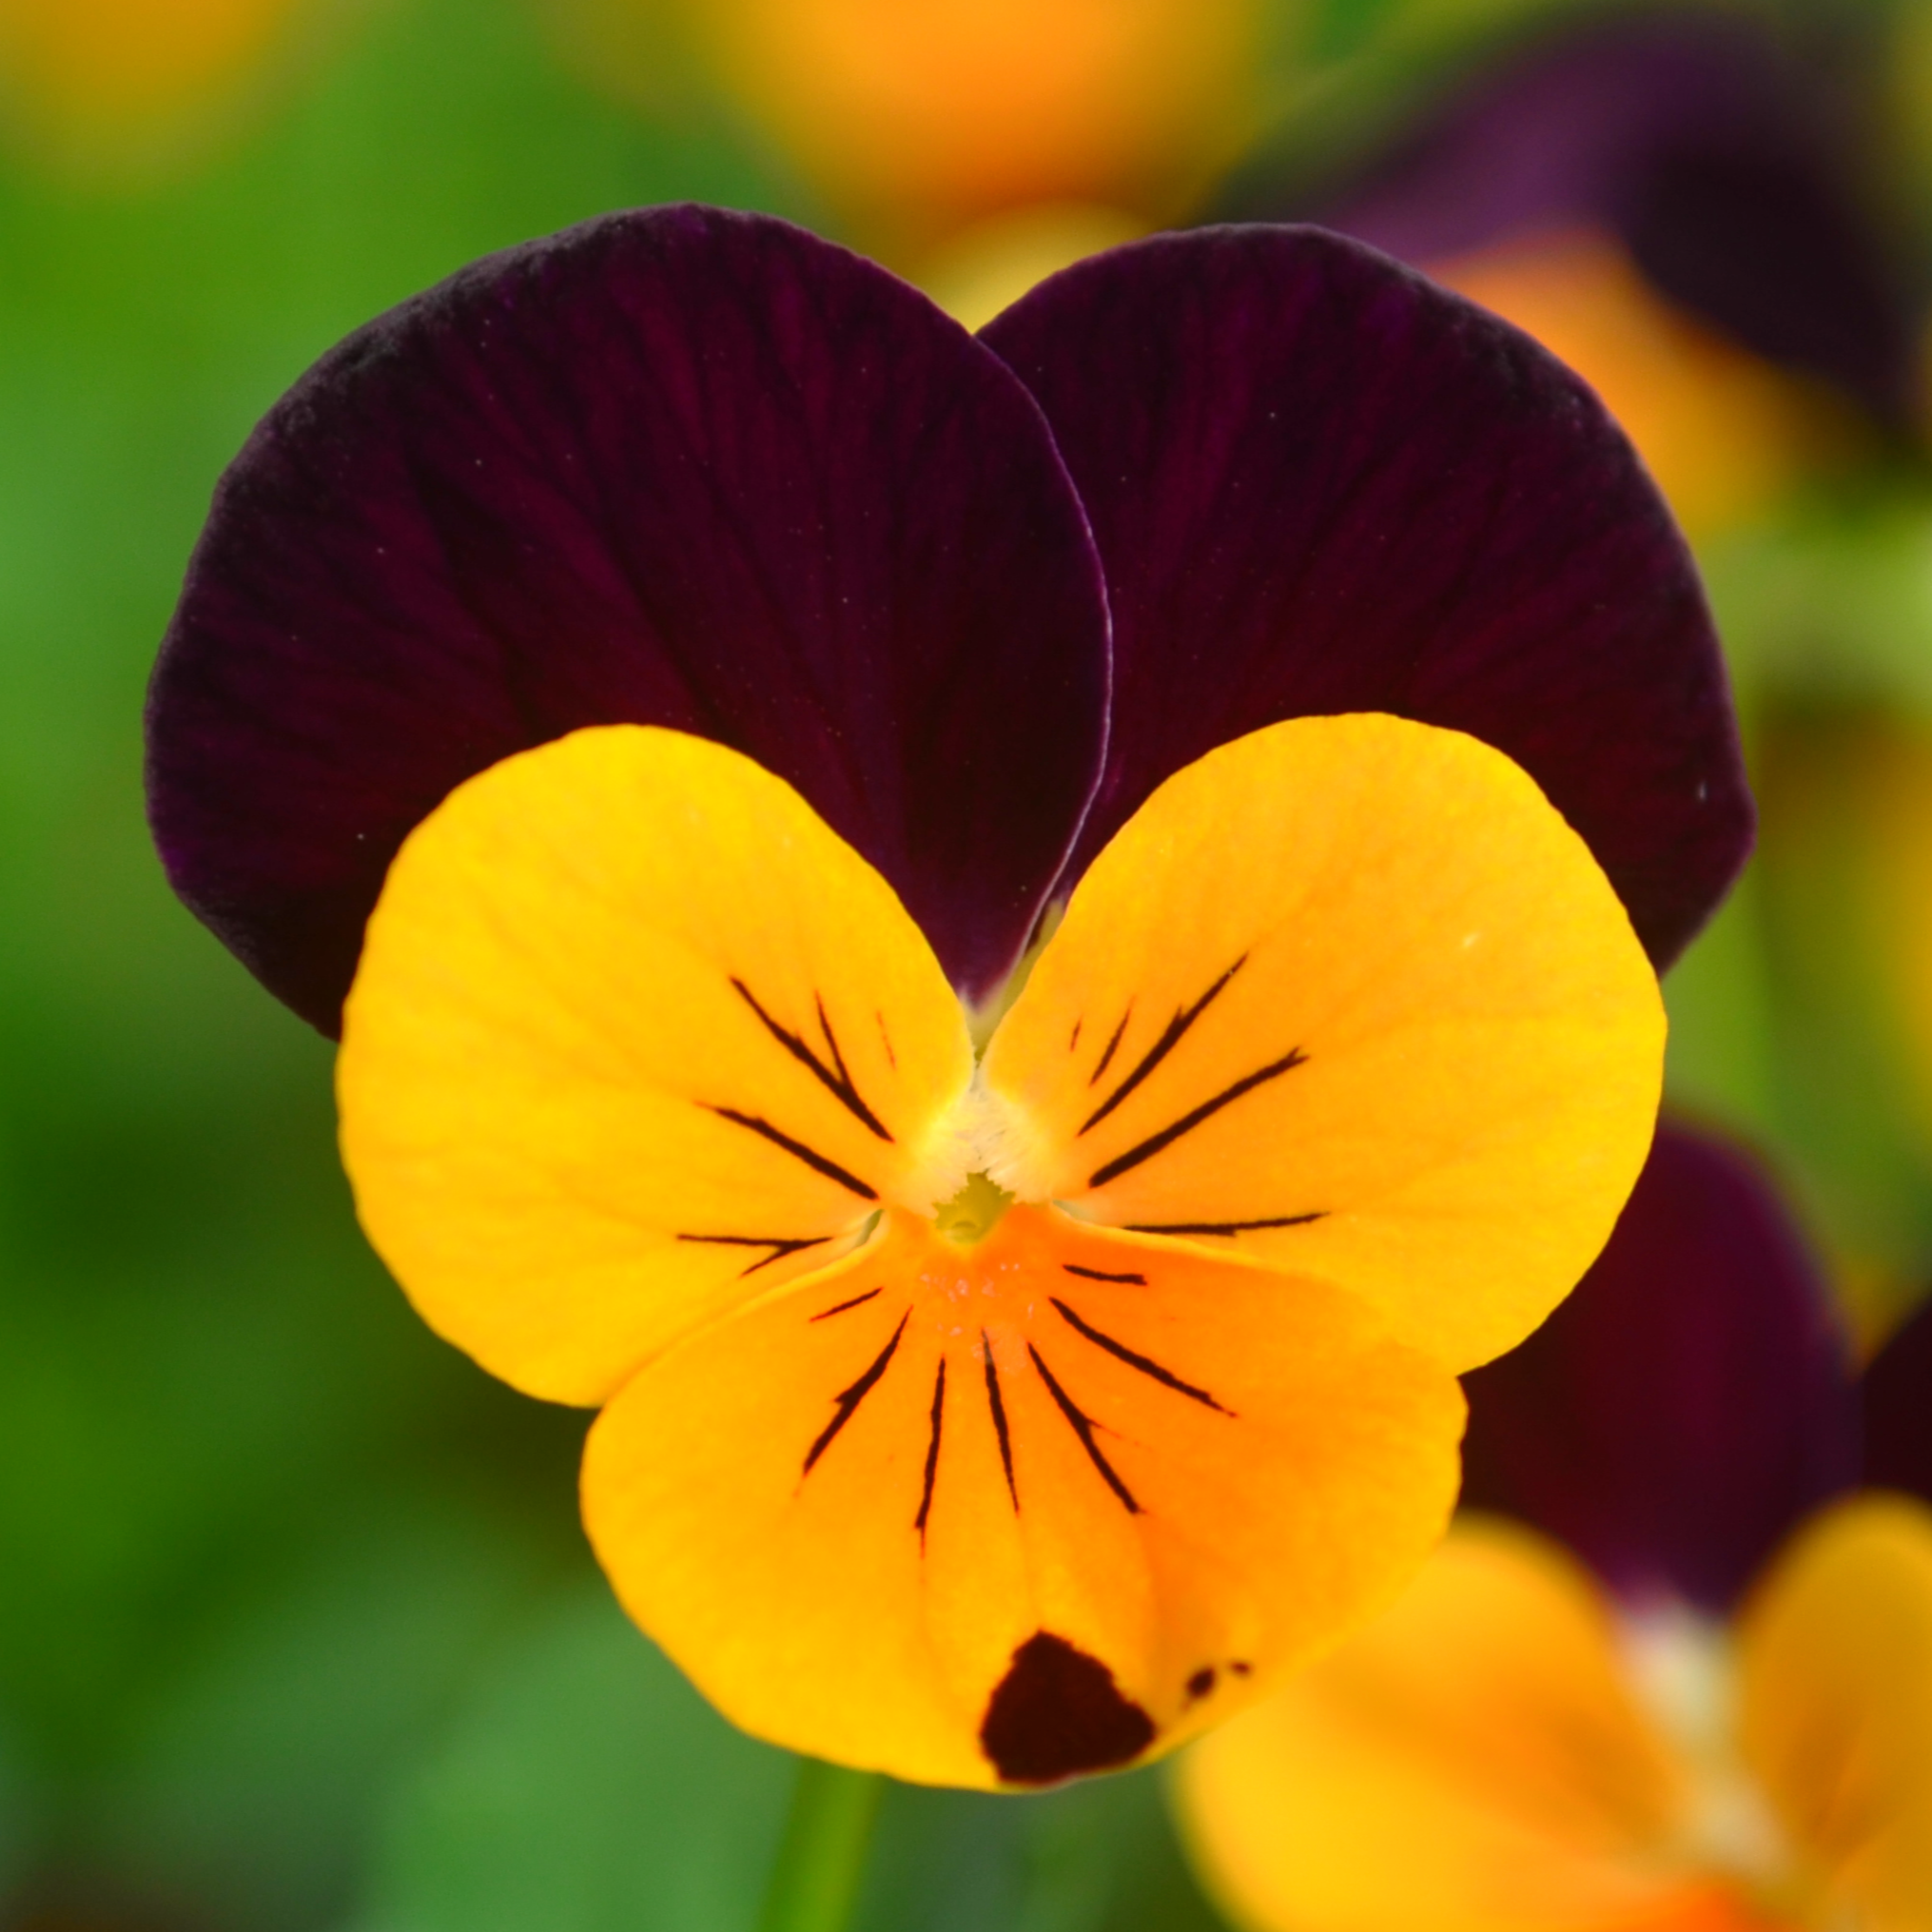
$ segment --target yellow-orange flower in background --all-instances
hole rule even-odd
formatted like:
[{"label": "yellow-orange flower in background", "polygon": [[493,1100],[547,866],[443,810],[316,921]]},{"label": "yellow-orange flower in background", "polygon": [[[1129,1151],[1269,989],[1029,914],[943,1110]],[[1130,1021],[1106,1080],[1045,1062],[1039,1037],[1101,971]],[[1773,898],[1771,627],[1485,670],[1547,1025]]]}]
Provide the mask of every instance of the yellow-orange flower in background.
[{"label": "yellow-orange flower in background", "polygon": [[1519,1528],[1474,1519],[1457,1528],[1395,1610],[1278,1696],[1199,1746],[1182,1769],[1182,1805],[1204,1872],[1239,1924],[1266,1932],[1734,1932],[1844,1927],[1913,1932],[1932,1923],[1932,1512],[1908,1497],[1871,1497],[1842,1504],[1814,1521],[1772,1567],[1729,1630],[1662,1612],[1621,1621],[1587,1571],[1553,1543]]},{"label": "yellow-orange flower in background", "polygon": [[1098,206],[1143,225],[1175,218],[1241,149],[1256,130],[1264,8],[1256,0],[575,0],[565,9],[576,38],[595,49],[619,46],[626,27],[635,38],[629,60],[641,68],[658,44],[639,35],[637,15],[654,10],[695,50],[701,68],[870,250],[905,263],[987,219],[1044,205]]},{"label": "yellow-orange flower in background", "polygon": [[82,168],[135,166],[205,119],[220,116],[288,43],[292,29],[318,10],[311,0],[0,0],[0,111],[16,140]]}]

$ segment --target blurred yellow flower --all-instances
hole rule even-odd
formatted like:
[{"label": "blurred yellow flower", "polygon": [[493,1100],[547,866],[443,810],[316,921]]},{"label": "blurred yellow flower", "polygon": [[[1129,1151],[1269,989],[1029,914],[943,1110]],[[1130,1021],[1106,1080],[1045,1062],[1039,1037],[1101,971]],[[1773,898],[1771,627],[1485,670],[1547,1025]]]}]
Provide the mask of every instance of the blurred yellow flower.
[{"label": "blurred yellow flower", "polygon": [[1181,1767],[1179,1805],[1201,1873],[1240,1925],[1280,1932],[1744,1932],[1752,1927],[1922,1927],[1932,1923],[1932,1512],[1903,1497],[1868,1493],[1816,1515],[1773,1561],[1728,1629],[1679,1610],[1620,1615],[1585,1571],[1551,1542],[1496,1520],[1459,1526],[1395,1609],[1301,1679],[1200,1744]]},{"label": "blurred yellow flower", "polygon": [[[1176,216],[1243,147],[1257,128],[1262,11],[1258,0],[668,0],[675,24],[727,96],[874,252],[913,260],[949,235],[1013,208],[1047,204],[1096,204],[1150,224]],[[654,39],[638,26],[651,0],[560,0],[567,29],[581,46],[611,49],[634,73],[604,73],[607,85],[651,86]]]},{"label": "blurred yellow flower", "polygon": [[0,107],[16,137],[66,159],[111,166],[140,155],[234,96],[276,50],[304,0],[0,0]]}]

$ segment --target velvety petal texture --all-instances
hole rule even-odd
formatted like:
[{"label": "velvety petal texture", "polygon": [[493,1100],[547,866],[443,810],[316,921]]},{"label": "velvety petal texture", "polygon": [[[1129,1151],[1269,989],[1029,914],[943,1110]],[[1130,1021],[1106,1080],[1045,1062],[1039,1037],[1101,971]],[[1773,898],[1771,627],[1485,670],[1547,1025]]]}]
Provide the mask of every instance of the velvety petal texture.
[{"label": "velvety petal texture", "polygon": [[1115,716],[1104,778],[1077,853],[1077,874],[1165,775],[1226,739],[1291,716],[1375,710],[1457,729],[1498,748],[1523,767],[1592,849],[1656,965],[1668,965],[1712,909],[1748,851],[1753,819],[1718,648],[1688,552],[1626,439],[1583,384],[1520,332],[1357,244],[1316,230],[1251,227],[1165,236],[1085,262],[1053,278],[982,332],[1040,398],[1086,507],[1104,565],[1115,624]]},{"label": "velvety petal texture", "polygon": [[269,415],[224,479],[154,676],[149,717],[149,810],[175,888],[276,993],[332,1031],[384,872],[401,838],[458,783],[499,759],[588,724],[664,724],[729,743],[786,778],[893,884],[957,986],[975,997],[996,984],[1025,942],[1094,785],[1106,724],[1105,606],[1082,512],[1035,405],[997,360],[908,286],[845,251],[771,219],[678,206],[609,217],[478,263],[360,331],[323,359]]},{"label": "velvety petal texture", "polygon": [[1759,27],[1743,19],[1680,9],[1673,14],[1602,21],[1530,47],[1434,108],[1348,185],[1287,190],[1261,166],[1227,201],[1242,218],[1312,219],[1420,265],[1467,255],[1514,237],[1589,227],[1616,236],[1655,288],[1760,355],[1827,378],[1886,420],[1905,422],[1917,389],[1915,338],[1898,264],[1889,260],[1844,132],[1844,106],[1777,49]]},{"label": "velvety petal texture", "polygon": [[1568,1544],[1630,1601],[1675,1595],[1710,1610],[1727,1609],[1795,1524],[1856,1478],[1858,1425],[1847,1344],[1816,1261],[1767,1176],[1753,1158],[1717,1138],[1667,1121],[1608,1247],[1572,1295],[1522,1347],[1467,1377],[1472,1415],[1466,1453],[1465,1502],[1527,1519]]}]

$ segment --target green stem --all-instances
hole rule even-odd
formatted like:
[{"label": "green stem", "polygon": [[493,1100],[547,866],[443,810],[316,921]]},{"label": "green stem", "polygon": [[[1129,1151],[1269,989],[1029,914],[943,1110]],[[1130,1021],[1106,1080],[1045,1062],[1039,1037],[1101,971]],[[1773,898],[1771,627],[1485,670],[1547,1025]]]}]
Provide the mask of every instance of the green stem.
[{"label": "green stem", "polygon": [[874,1819],[885,1781],[881,1774],[858,1771],[802,1757],[785,1831],[766,1896],[759,1932],[846,1932],[864,1877]]}]

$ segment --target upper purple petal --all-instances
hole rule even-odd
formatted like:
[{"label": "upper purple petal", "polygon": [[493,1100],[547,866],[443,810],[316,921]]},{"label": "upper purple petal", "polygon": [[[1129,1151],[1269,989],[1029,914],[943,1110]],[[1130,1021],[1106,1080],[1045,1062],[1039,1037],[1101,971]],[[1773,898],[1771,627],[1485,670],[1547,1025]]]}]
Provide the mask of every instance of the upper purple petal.
[{"label": "upper purple petal", "polygon": [[1524,1518],[1570,1544],[1615,1589],[1634,1601],[1669,1593],[1713,1610],[1724,1610],[1801,1517],[1856,1479],[1859,1423],[1847,1345],[1816,1262],[1759,1163],[1725,1142],[1664,1122],[1649,1162],[1604,1253],[1571,1296],[1522,1347],[1464,1378],[1470,1404],[1464,1502]]},{"label": "upper purple petal", "polygon": [[789,780],[890,880],[964,992],[984,995],[1023,948],[1089,800],[1105,741],[1108,656],[1105,597],[1081,507],[1036,406],[1001,362],[914,291],[863,260],[777,221],[684,206],[614,216],[485,261],[365,327],[328,355],[272,410],[224,479],[154,676],[149,712],[150,818],[176,889],[271,988],[325,1031],[335,1030],[368,915],[399,841],[459,782],[502,757],[591,723],[665,724],[734,745]]},{"label": "upper purple petal", "polygon": [[1862,1384],[1864,1413],[1864,1481],[1871,1486],[1905,1491],[1932,1504],[1932,1301],[1927,1301],[1896,1330],[1866,1368]]},{"label": "upper purple petal", "polygon": [[1085,503],[1106,573],[1115,626],[1114,727],[1104,777],[1075,859],[1077,871],[1163,778],[1219,743],[1289,716],[1375,710],[1464,730],[1523,765],[1596,853],[1660,968],[1675,956],[1720,899],[1748,851],[1753,822],[1723,663],[1693,565],[1668,512],[1624,437],[1584,385],[1522,333],[1365,246],[1312,228],[1235,227],[1157,238],[1084,262],[1048,281],[982,332],[1039,397]]},{"label": "upper purple petal", "polygon": [[1605,21],[1522,50],[1438,106],[1345,187],[1285,196],[1259,173],[1234,199],[1242,213],[1315,220],[1422,265],[1522,236],[1589,224],[1619,235],[1654,285],[1761,354],[1827,377],[1891,420],[1909,420],[1918,381],[1912,313],[1851,164],[1852,148],[1817,73],[1791,64],[1752,22],[1698,14]]}]

